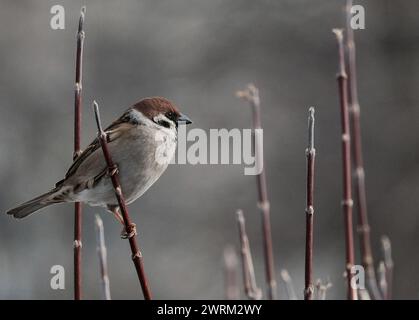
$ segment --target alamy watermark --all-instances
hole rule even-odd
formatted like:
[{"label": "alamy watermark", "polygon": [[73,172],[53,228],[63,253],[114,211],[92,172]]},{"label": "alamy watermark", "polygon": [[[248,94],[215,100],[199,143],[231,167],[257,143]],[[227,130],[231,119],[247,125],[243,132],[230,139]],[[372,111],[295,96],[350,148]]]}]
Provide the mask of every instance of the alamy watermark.
[{"label": "alamy watermark", "polygon": [[[51,29],[56,30],[61,30],[65,29],[65,11],[64,6],[56,4],[50,7],[50,12],[52,16],[50,20],[50,25]],[[365,29],[365,8],[361,5],[353,5],[350,9],[351,14],[353,14],[350,23],[351,28],[355,30],[358,29]]]},{"label": "alamy watermark", "polygon": [[361,29],[365,29],[365,8],[361,5],[353,5],[350,9],[351,14],[353,14],[353,15],[350,20],[350,25],[353,30]]},{"label": "alamy watermark", "polygon": [[[164,143],[168,138],[166,134],[162,132],[156,134],[155,139],[159,142],[159,146],[156,151],[155,158],[158,163],[185,164],[220,164],[224,165],[233,164],[244,164],[244,175],[257,175],[261,173],[263,169],[263,129],[242,129],[234,128],[229,130],[224,128],[218,129],[209,129],[208,132],[199,128],[194,128],[186,132],[186,125],[179,125],[177,138],[178,144],[177,153],[171,160],[167,158],[172,155],[167,150],[167,145]],[[192,143],[188,147],[188,142]]]},{"label": "alamy watermark", "polygon": [[51,12],[52,16],[50,20],[50,25],[51,29],[56,30],[61,30],[65,29],[65,10],[63,6],[61,5],[53,5],[50,9],[50,14]]},{"label": "alamy watermark", "polygon": [[65,270],[63,266],[61,265],[53,265],[50,270],[50,274],[53,274],[50,281],[50,285],[51,289],[56,290],[64,290],[65,288]]},{"label": "alamy watermark", "polygon": [[361,265],[353,265],[350,270],[351,276],[351,280],[350,284],[352,289],[361,290],[365,290],[365,271],[363,266]]}]

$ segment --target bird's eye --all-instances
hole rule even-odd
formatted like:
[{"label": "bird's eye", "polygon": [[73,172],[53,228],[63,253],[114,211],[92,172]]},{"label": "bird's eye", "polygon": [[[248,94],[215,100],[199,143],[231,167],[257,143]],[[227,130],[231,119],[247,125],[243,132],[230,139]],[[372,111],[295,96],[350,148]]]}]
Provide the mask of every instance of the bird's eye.
[{"label": "bird's eye", "polygon": [[174,113],[172,112],[168,112],[167,114],[166,112],[166,117],[171,120],[175,121],[175,117],[176,117]]},{"label": "bird's eye", "polygon": [[168,121],[164,120],[160,120],[159,119],[158,124],[166,128],[170,128],[170,123]]}]

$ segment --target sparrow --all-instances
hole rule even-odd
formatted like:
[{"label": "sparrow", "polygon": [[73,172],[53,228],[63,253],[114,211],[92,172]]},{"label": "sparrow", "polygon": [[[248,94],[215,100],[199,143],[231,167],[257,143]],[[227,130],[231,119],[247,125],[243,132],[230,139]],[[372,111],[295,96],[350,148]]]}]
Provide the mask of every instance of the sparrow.
[{"label": "sparrow", "polygon": [[[117,167],[122,190],[127,204],[131,203],[141,196],[154,184],[167,168],[175,153],[177,138],[178,125],[193,123],[187,116],[179,112],[178,108],[167,99],[160,97],[153,97],[143,99],[129,108],[105,130],[110,153]],[[76,157],[62,180],[56,183],[55,188],[6,212],[19,220],[43,208],[57,203],[82,202],[92,206],[99,206],[107,208],[123,224],[111,179],[101,148],[99,139],[97,137],[89,146]]]}]

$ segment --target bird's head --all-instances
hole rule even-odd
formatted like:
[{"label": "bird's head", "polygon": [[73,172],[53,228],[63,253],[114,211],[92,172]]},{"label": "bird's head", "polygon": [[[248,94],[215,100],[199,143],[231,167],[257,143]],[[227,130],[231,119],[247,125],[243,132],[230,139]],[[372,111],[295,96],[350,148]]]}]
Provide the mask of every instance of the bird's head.
[{"label": "bird's head", "polygon": [[179,123],[189,124],[193,122],[185,115],[181,113],[178,109],[172,102],[165,98],[159,97],[144,98],[133,106],[133,110],[140,112],[143,116],[147,118],[153,122],[165,128],[177,128]]}]

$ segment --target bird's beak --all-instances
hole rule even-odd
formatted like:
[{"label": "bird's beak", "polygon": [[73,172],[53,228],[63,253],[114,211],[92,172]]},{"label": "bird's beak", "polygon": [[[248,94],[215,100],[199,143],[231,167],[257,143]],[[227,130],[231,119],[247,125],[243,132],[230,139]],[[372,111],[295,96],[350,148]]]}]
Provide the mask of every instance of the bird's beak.
[{"label": "bird's beak", "polygon": [[191,124],[192,122],[190,118],[184,114],[181,113],[177,121],[178,123],[182,122],[186,124]]}]

